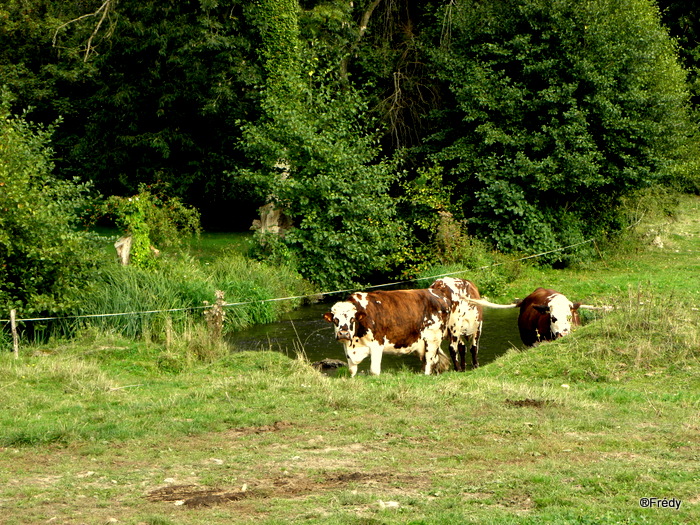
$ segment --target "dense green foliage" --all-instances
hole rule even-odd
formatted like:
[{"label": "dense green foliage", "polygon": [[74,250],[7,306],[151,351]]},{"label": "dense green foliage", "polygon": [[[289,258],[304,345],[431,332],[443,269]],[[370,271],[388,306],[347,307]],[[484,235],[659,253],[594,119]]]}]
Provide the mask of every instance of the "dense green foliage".
[{"label": "dense green foliage", "polygon": [[[250,178],[276,207],[280,207],[294,222],[294,226],[278,243],[266,237],[260,240],[269,244],[272,257],[279,258],[280,247],[290,251],[302,275],[326,287],[336,287],[364,281],[374,272],[387,270],[401,246],[401,229],[389,191],[396,178],[395,163],[381,159],[375,134],[368,124],[367,108],[358,93],[351,89],[338,92],[328,85],[328,80],[313,81],[313,64],[321,61],[309,50],[301,57],[297,20],[289,17],[289,3],[279,2],[263,3],[264,24],[261,28],[267,76],[263,105],[264,118],[245,129],[243,146],[261,165]],[[309,81],[302,78],[302,71],[309,71]]]},{"label": "dense green foliage", "polygon": [[348,94],[336,99],[321,90],[314,92],[314,104],[297,113],[276,112],[270,121],[250,128],[247,135],[251,152],[269,160],[276,158],[294,158],[285,174],[271,169],[266,176],[259,173],[254,179],[294,221],[294,226],[281,241],[292,253],[303,275],[325,286],[340,286],[365,280],[374,272],[386,270],[392,264],[392,259],[401,246],[401,230],[389,190],[396,177],[394,164],[388,161],[375,161],[378,152],[375,140],[361,123],[363,111],[358,99]]},{"label": "dense green foliage", "polygon": [[669,29],[670,34],[677,39],[679,47],[679,55],[682,65],[688,70],[688,81],[695,106],[700,102],[700,6],[696,3],[683,0],[658,0],[663,22]]},{"label": "dense green foliage", "polygon": [[[190,0],[178,2],[9,0],[0,6],[0,77],[16,98],[15,111],[29,109],[27,119],[46,124],[62,119],[54,134],[56,178],[90,180],[105,196],[132,197],[142,184],[169,187],[169,196],[200,209],[205,229],[247,230],[261,205],[271,202],[292,218],[293,226],[284,237],[260,236],[257,253],[295,268],[324,287],[364,282],[391,274],[416,274],[435,262],[465,265],[474,254],[460,248],[450,262],[441,251],[441,216],[451,216],[458,236],[501,251],[533,253],[616,233],[628,225],[620,205],[638,193],[663,186],[694,192],[700,188],[697,126],[692,112],[698,63],[694,6],[669,0],[523,0],[434,2],[310,0]],[[586,243],[576,252],[550,256],[549,263],[581,260],[591,253]]]},{"label": "dense green foliage", "polygon": [[499,249],[544,251],[579,242],[620,226],[617,211],[620,197],[636,189],[684,177],[687,137],[694,132],[688,112],[684,73],[675,61],[674,48],[659,25],[654,7],[645,0],[621,2],[598,1],[581,3],[561,0],[549,2],[465,2],[449,7],[449,33],[440,35],[440,47],[432,51],[439,79],[445,83],[452,103],[435,113],[438,131],[430,139],[434,159],[444,165],[455,188],[454,197],[474,231],[495,241]]},{"label": "dense green foliage", "polygon": [[124,236],[131,236],[130,262],[138,266],[147,267],[155,264],[154,255],[164,248],[175,254],[187,251],[187,240],[200,233],[200,213],[195,209],[183,204],[179,198],[166,196],[163,192],[154,191],[146,187],[142,187],[138,194],[128,197],[112,196],[105,200],[102,213],[113,219]]},{"label": "dense green foliage", "polygon": [[[74,2],[14,1],[0,7],[0,77],[18,97],[18,107],[32,106],[32,117],[39,120],[63,118],[63,123],[54,136],[60,159],[56,164],[64,176],[78,175],[94,181],[97,189],[107,195],[133,195],[141,184],[165,183],[190,204],[207,209],[206,220],[209,227],[221,229],[248,227],[254,210],[244,188],[232,188],[224,173],[242,160],[234,145],[239,135],[236,119],[256,118],[260,66],[253,55],[258,37],[253,32],[254,6],[240,0],[210,1],[146,2],[130,0],[110,0],[106,19],[97,27],[103,13],[98,11],[103,1]],[[233,197],[247,216],[231,216],[224,207]],[[85,48],[94,31],[91,53]]]},{"label": "dense green foliage", "polygon": [[52,174],[51,151],[48,145],[51,129],[42,129],[29,125],[23,117],[10,115],[5,104],[0,106],[0,307],[6,312],[11,308],[16,308],[23,314],[60,310],[78,302],[78,292],[94,263],[94,251],[88,235],[77,231],[82,214],[89,205],[88,186],[79,182],[58,179]]}]

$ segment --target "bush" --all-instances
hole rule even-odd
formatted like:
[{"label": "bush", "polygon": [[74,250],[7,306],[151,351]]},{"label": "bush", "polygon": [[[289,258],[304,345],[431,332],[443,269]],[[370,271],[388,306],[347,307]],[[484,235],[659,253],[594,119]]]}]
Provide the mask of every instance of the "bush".
[{"label": "bush", "polygon": [[165,249],[174,254],[186,252],[186,243],[192,235],[200,235],[200,215],[197,210],[182,203],[179,198],[166,196],[164,191],[142,185],[138,194],[128,197],[111,196],[105,201],[102,214],[113,219],[124,235],[132,236],[130,263],[147,268],[154,265],[153,249]]},{"label": "bush", "polygon": [[9,115],[6,102],[0,104],[0,306],[4,311],[16,307],[22,315],[63,311],[77,303],[79,291],[93,266],[95,248],[90,235],[78,230],[84,212],[90,205],[89,186],[76,180],[69,181],[61,180],[52,175],[52,151],[49,145],[52,128],[45,129],[29,125],[23,117]]}]

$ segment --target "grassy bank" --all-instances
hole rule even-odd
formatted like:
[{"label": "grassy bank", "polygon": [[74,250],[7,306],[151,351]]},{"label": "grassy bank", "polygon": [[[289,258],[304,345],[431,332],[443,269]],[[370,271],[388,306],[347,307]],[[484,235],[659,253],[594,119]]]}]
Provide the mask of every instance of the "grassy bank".
[{"label": "grassy bank", "polygon": [[[270,300],[291,297],[313,297],[314,287],[293,269],[253,260],[244,255],[251,236],[226,235],[227,243],[220,235],[210,234],[193,241],[192,255],[167,254],[158,259],[153,268],[118,265],[110,239],[105,235],[104,260],[79,290],[77,305],[45,314],[50,320],[20,323],[20,335],[23,344],[34,343],[57,337],[73,337],[82,331],[89,330],[119,334],[131,338],[154,339],[162,344],[171,333],[193,337],[193,332],[205,330],[204,311],[215,302],[217,291],[223,291],[223,302],[236,304],[236,308],[227,308],[223,328],[224,332],[239,330],[254,324],[269,323],[304,303],[305,299]],[[7,348],[11,344],[8,330],[0,331],[0,347]],[[19,311],[18,318],[37,316]]]},{"label": "grassy bank", "polygon": [[[188,345],[171,347],[87,332],[72,342],[34,348],[17,360],[0,355],[0,501],[3,523],[116,523],[135,524],[288,523],[597,523],[700,523],[700,325],[698,269],[700,246],[700,213],[696,199],[686,201],[679,221],[663,225],[662,248],[652,244],[614,259],[602,259],[586,268],[554,272],[527,267],[517,281],[508,283],[507,295],[522,296],[540,284],[555,287],[581,301],[618,306],[560,341],[523,352],[513,350],[478,371],[429,377],[404,371],[352,379],[322,376],[305,363],[274,352],[239,353],[203,360]],[[659,507],[641,508],[640,498],[659,498]],[[680,510],[664,507],[673,498],[681,501]]]}]

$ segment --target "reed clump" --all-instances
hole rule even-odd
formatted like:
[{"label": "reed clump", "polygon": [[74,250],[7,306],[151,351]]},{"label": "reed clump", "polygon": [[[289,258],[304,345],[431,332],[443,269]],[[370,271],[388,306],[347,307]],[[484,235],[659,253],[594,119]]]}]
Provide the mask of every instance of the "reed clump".
[{"label": "reed clump", "polygon": [[208,303],[217,301],[216,294],[220,292],[227,299],[219,301],[220,315],[225,311],[225,316],[217,322],[218,338],[227,332],[241,329],[253,324],[272,322],[282,313],[299,306],[303,299],[291,299],[283,301],[269,301],[273,299],[307,295],[313,292],[311,285],[292,270],[282,267],[273,267],[233,252],[219,256],[213,263],[202,263],[194,259],[166,261],[155,269],[113,265],[103,268],[85,292],[82,309],[77,314],[105,314],[105,316],[79,320],[80,327],[90,326],[119,333],[123,336],[162,340],[190,328],[192,320],[207,323],[204,313],[210,311]]}]

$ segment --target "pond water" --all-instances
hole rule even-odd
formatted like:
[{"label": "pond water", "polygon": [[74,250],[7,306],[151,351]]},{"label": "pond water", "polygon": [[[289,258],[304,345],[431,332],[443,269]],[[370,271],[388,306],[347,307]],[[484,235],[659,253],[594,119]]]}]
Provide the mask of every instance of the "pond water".
[{"label": "pond water", "polygon": [[[333,303],[319,303],[303,307],[287,314],[280,321],[262,325],[256,325],[229,335],[227,339],[234,351],[253,350],[272,350],[279,351],[293,357],[303,350],[309,362],[316,362],[327,358],[345,361],[342,345],[335,340],[333,326],[322,318],[323,313],[329,311]],[[518,309],[493,309],[485,308],[483,330],[480,343],[479,358],[480,365],[484,365],[492,361],[512,347],[523,348],[518,332],[517,325]],[[416,355],[389,355],[385,354],[382,359],[382,369],[410,368],[418,372],[422,369],[420,361]],[[368,373],[370,361],[369,357],[360,364],[359,371]],[[448,341],[443,341],[443,350],[448,354]],[[470,357],[467,351],[468,362]]]}]

